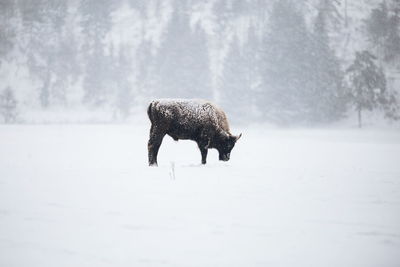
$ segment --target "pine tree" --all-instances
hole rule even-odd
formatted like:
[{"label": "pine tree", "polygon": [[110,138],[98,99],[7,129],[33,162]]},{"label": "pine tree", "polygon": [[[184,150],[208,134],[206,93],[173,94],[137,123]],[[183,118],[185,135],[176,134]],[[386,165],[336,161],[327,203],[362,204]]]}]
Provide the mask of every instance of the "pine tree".
[{"label": "pine tree", "polygon": [[309,104],[313,106],[311,117],[314,122],[329,122],[340,118],[345,111],[345,101],[343,85],[343,75],[340,66],[339,60],[336,56],[334,51],[330,47],[330,40],[328,34],[327,25],[330,9],[325,6],[328,1],[322,0],[314,25],[314,31],[312,35],[312,53],[310,59],[313,63],[314,68],[313,77],[311,85],[313,88],[312,93],[309,97]]},{"label": "pine tree", "polygon": [[388,15],[388,9],[385,0],[379,4],[379,6],[372,10],[369,16],[365,21],[366,27],[366,31],[368,39],[377,50],[377,54],[379,55],[383,54],[384,40],[387,35],[389,22]]},{"label": "pine tree", "polygon": [[224,108],[232,119],[230,120],[243,121],[257,117],[256,103],[259,93],[260,80],[259,67],[259,41],[256,35],[253,27],[249,27],[247,42],[241,46],[237,36],[234,38],[231,44],[230,49],[226,57],[224,64],[222,80],[223,88],[222,86],[220,103]]},{"label": "pine tree", "polygon": [[17,102],[13,92],[10,87],[6,87],[0,95],[0,113],[3,117],[5,123],[11,123],[16,121],[17,113]]},{"label": "pine tree", "polygon": [[140,95],[146,98],[152,98],[156,93],[156,79],[155,74],[156,76],[155,68],[156,70],[156,58],[152,52],[153,47],[151,42],[144,39],[136,52],[138,61],[138,91]]},{"label": "pine tree", "polygon": [[116,72],[115,79],[117,84],[117,88],[116,93],[114,107],[115,105],[115,117],[122,117],[123,119],[127,118],[130,114],[130,110],[132,107],[133,97],[132,93],[132,89],[129,77],[132,77],[132,72],[130,63],[131,59],[128,48],[127,46],[121,45],[119,50],[117,64],[115,68]]},{"label": "pine tree", "polygon": [[190,27],[188,14],[182,10],[175,9],[168,27],[165,38],[157,54],[157,88],[156,95],[160,97],[197,98],[204,98],[208,99],[211,97],[210,82],[210,76],[207,43],[204,30],[198,26],[192,31]]},{"label": "pine tree", "polygon": [[344,99],[343,78],[339,60],[330,46],[330,40],[328,32],[329,23],[336,25],[340,19],[337,10],[338,1],[320,0],[317,16],[314,23],[313,31],[309,30],[306,25],[304,15],[299,9],[295,8],[295,2],[288,0],[276,1],[273,7],[269,21],[269,28],[264,37],[262,62],[263,90],[258,106],[262,107],[266,118],[279,123],[302,123],[310,124],[331,122],[342,117],[346,107]]},{"label": "pine tree", "polygon": [[319,0],[318,7],[318,11],[319,15],[323,14],[325,22],[325,26],[328,31],[328,27],[331,29],[338,29],[338,27],[342,22],[342,16],[340,10],[339,12],[339,7],[341,4],[340,0]]},{"label": "pine tree", "polygon": [[13,23],[13,19],[16,15],[16,3],[12,0],[2,0],[0,3],[0,25],[2,25],[0,28],[0,65],[1,67],[1,62],[4,57],[8,54],[8,52],[12,50],[15,44],[15,40],[16,34]]},{"label": "pine tree", "polygon": [[366,32],[368,40],[376,51],[379,60],[382,60],[386,62],[395,62],[400,56],[400,0],[391,0],[387,5],[387,1],[383,1],[375,8],[371,12],[368,18],[365,20]]},{"label": "pine tree", "polygon": [[107,34],[111,28],[111,14],[113,9],[112,0],[86,0],[81,2],[79,9],[82,17],[81,20],[81,27],[84,38],[83,51],[83,55],[85,62],[83,81],[84,96],[83,101],[89,105],[98,106],[105,105],[110,97],[110,93],[109,91],[112,74],[111,63],[111,57],[106,52],[106,47],[105,39]]},{"label": "pine tree", "polygon": [[216,37],[211,39],[213,50],[213,55],[211,63],[214,68],[212,75],[213,100],[218,103],[222,101],[223,87],[223,66],[225,58],[224,51],[230,42],[230,36],[233,31],[233,27],[232,23],[235,16],[235,14],[232,8],[232,2],[228,0],[218,0],[213,3],[213,14],[215,14],[214,23],[213,21],[214,28],[213,33]]},{"label": "pine tree", "polygon": [[232,118],[238,121],[246,118],[249,114],[251,104],[250,95],[250,82],[248,74],[248,71],[245,60],[245,56],[241,50],[239,42],[237,38],[234,38],[229,52],[225,61],[223,75],[222,79],[223,89],[221,92],[220,104],[229,115]]},{"label": "pine tree", "polygon": [[396,62],[400,57],[400,0],[393,0],[390,10],[388,21],[388,25],[387,34],[385,41],[385,58],[384,58],[386,62]]},{"label": "pine tree", "polygon": [[59,79],[59,75],[65,76],[67,74],[58,67],[73,60],[72,57],[66,58],[59,57],[63,52],[61,45],[63,40],[62,36],[67,14],[67,2],[60,0],[40,0],[36,1],[24,1],[18,2],[22,14],[24,34],[26,43],[20,44],[26,55],[28,60],[28,67],[31,75],[36,78],[39,83],[38,93],[38,97],[40,105],[45,108],[54,103],[66,103],[65,88],[61,86],[59,81],[65,80],[65,77]]},{"label": "pine tree", "polygon": [[351,84],[350,88],[351,88],[350,94],[353,105],[358,115],[358,124],[361,129],[362,126],[362,110],[372,110],[377,108],[381,104],[385,102],[386,84],[386,79],[382,69],[375,64],[376,57],[366,50],[361,52],[356,52],[356,56],[354,61],[350,67],[347,70],[348,77]]},{"label": "pine tree", "polygon": [[248,116],[254,119],[259,118],[259,109],[257,106],[257,102],[260,95],[262,79],[260,72],[261,51],[260,51],[261,41],[259,37],[256,32],[256,26],[251,25],[248,30],[248,36],[247,41],[244,45],[242,55],[243,53],[245,68],[245,79],[247,82],[247,93],[249,106],[248,107]]},{"label": "pine tree", "polygon": [[307,99],[310,94],[313,68],[309,59],[311,58],[310,35],[306,27],[303,14],[294,7],[294,3],[289,0],[282,0],[274,3],[269,21],[269,29],[264,35],[262,65],[263,91],[258,104],[262,109],[265,118],[280,123],[303,122],[309,120],[309,115],[313,106],[308,105]]},{"label": "pine tree", "polygon": [[57,59],[54,68],[55,75],[52,89],[53,97],[55,102],[64,106],[68,105],[70,100],[72,100],[76,103],[80,103],[80,99],[74,95],[74,91],[69,89],[73,86],[78,83],[82,73],[82,65],[79,56],[80,56],[79,39],[73,25],[73,21],[69,20],[67,25],[62,29],[62,34],[60,37],[59,44],[56,55],[55,55]]},{"label": "pine tree", "polygon": [[387,93],[383,96],[381,102],[385,117],[386,118],[390,120],[394,120],[395,121],[400,120],[400,105],[398,95],[396,91],[392,91],[394,92]]}]

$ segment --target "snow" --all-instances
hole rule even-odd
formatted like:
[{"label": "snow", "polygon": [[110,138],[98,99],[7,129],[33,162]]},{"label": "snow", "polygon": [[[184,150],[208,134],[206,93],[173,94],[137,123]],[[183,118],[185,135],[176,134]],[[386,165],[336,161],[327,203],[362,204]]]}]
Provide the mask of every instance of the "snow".
[{"label": "snow", "polygon": [[0,266],[285,266],[386,266],[400,266],[400,135],[398,130],[318,129],[274,129],[262,127],[232,127],[235,132],[243,132],[243,136],[236,145],[229,162],[219,162],[216,150],[210,151],[207,166],[199,165],[201,157],[194,141],[175,141],[166,136],[161,147],[158,160],[159,167],[147,167],[147,142],[149,125],[0,125]]},{"label": "snow", "polygon": [[[196,128],[200,125],[207,125],[211,123],[214,127],[220,127],[223,131],[227,131],[229,133],[230,130],[225,113],[221,109],[210,102],[205,100],[199,99],[170,99],[161,99],[155,100],[151,102],[152,109],[162,114],[166,118],[173,119],[175,115],[176,123],[184,127]],[[177,117],[176,113],[180,114]]]}]

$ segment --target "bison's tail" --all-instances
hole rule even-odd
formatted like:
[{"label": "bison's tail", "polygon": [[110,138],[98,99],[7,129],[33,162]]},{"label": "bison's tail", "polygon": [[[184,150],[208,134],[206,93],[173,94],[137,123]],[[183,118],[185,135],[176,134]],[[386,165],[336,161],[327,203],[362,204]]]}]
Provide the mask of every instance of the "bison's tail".
[{"label": "bison's tail", "polygon": [[151,102],[148,107],[147,109],[147,113],[149,118],[151,122],[153,122],[152,109],[153,102]]}]

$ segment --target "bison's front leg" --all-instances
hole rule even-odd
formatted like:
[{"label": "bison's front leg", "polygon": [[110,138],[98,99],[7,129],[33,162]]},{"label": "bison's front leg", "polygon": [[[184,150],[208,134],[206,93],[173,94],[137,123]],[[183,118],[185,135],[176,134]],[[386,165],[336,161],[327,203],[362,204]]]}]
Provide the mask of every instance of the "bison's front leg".
[{"label": "bison's front leg", "polygon": [[202,164],[206,164],[207,155],[208,151],[208,147],[207,149],[208,143],[206,142],[199,142],[197,143],[201,153],[202,158],[201,162]]},{"label": "bison's front leg", "polygon": [[165,136],[165,133],[158,132],[156,128],[152,126],[150,132],[150,138],[148,142],[148,154],[149,166],[157,166],[157,158],[158,152],[164,136]]},{"label": "bison's front leg", "polygon": [[208,151],[208,149],[201,148],[200,151],[201,151],[202,159],[202,164],[206,164],[207,155]]}]

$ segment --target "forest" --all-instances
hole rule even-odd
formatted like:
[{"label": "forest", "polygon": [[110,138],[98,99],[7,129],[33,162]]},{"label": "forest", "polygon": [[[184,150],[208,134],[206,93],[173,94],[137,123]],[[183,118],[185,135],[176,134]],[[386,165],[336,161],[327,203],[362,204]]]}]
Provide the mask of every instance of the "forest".
[{"label": "forest", "polygon": [[251,0],[195,0],[181,1],[177,0],[123,1],[99,0],[0,0],[0,123],[58,122],[128,121],[138,114],[144,113],[147,103],[154,98],[204,98],[222,106],[235,123],[263,122],[279,125],[317,125],[334,123],[350,117],[358,118],[354,123],[361,127],[364,114],[376,114],[388,121],[394,122],[399,119],[400,53],[400,0],[359,1],[339,0],[287,0],[273,1]]}]

